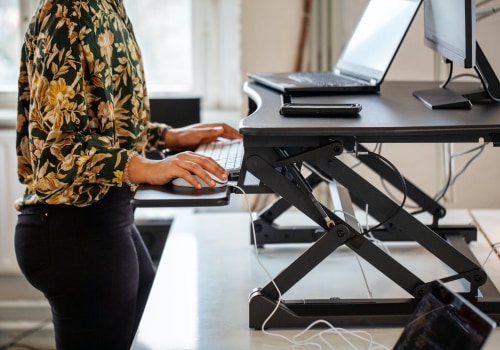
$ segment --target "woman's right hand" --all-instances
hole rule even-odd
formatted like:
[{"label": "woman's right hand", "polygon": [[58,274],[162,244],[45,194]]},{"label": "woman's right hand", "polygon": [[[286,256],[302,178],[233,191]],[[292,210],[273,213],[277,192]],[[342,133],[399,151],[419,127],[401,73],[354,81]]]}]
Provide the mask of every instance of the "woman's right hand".
[{"label": "woman's right hand", "polygon": [[132,157],[129,161],[128,170],[128,178],[133,183],[145,183],[155,185],[162,185],[167,183],[176,178],[183,178],[195,188],[202,189],[202,184],[192,175],[196,175],[206,183],[214,187],[216,184],[208,173],[211,173],[223,181],[227,180],[229,174],[216,161],[211,158],[200,155],[189,151],[179,153],[162,160],[152,160],[139,156]]}]

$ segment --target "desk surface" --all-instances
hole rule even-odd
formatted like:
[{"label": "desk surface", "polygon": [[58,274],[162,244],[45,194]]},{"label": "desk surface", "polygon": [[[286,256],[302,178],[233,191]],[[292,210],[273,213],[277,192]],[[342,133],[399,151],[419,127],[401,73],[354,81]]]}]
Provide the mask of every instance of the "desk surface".
[{"label": "desk surface", "polygon": [[[252,289],[265,285],[270,281],[256,259],[254,248],[249,244],[250,222],[248,213],[212,213],[204,214],[180,213],[175,219],[164,250],[153,288],[132,349],[201,349],[210,350],[241,349],[282,349],[291,346],[285,340],[248,328],[248,297]],[[334,254],[285,295],[285,299],[299,299],[306,296],[319,298],[338,296],[366,297],[367,290],[356,257],[344,247]],[[388,246],[392,254],[405,257],[405,264],[415,268],[421,276],[438,278],[446,269],[426,254],[424,249],[411,243],[394,243]],[[265,247],[259,254],[262,262],[273,276],[303,252],[307,244],[285,245]],[[467,223],[474,219],[480,221],[483,231],[494,241],[500,241],[500,226],[497,219],[499,211],[475,211],[471,213],[464,211],[449,211],[447,219],[454,223]],[[374,298],[388,296],[405,297],[406,293],[369,265],[361,262]],[[375,341],[391,347],[401,332],[401,328],[368,329]],[[485,236],[480,234],[477,242],[473,244],[473,249],[480,262],[484,261],[489,251]],[[497,258],[492,258],[485,267],[496,282],[500,281],[500,264]],[[304,225],[306,219],[300,214],[291,213],[276,224]],[[494,349],[500,340],[500,329],[497,329],[485,349]],[[273,330],[271,331],[291,338],[298,333],[299,329]],[[327,338],[338,349],[353,349],[336,338]],[[367,348],[366,343],[353,341],[360,349]],[[312,346],[305,346],[300,349],[318,349]]]},{"label": "desk surface", "polygon": [[[305,137],[310,136],[345,137],[355,137],[361,142],[477,142],[480,137],[498,139],[497,133],[500,133],[500,103],[487,103],[474,105],[471,110],[431,110],[413,96],[413,91],[435,88],[437,83],[421,82],[406,82],[386,81],[382,86],[380,94],[341,95],[305,97],[297,98],[299,102],[326,103],[361,103],[363,108],[359,117],[311,118],[293,118],[281,116],[278,112],[281,106],[281,93],[254,83],[246,83],[244,90],[257,107],[249,116],[241,121],[240,128],[241,133],[248,138],[254,136],[268,136]],[[471,84],[455,84],[457,90],[470,90]]]}]

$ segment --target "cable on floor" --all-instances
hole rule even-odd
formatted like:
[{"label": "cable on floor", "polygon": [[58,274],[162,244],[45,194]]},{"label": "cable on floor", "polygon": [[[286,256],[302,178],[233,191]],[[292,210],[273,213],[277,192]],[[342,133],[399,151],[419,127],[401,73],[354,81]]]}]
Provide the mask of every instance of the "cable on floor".
[{"label": "cable on floor", "polygon": [[[323,348],[322,344],[317,342],[314,338],[318,338],[330,349],[336,349],[324,336],[328,334],[338,336],[353,349],[358,349],[346,336],[350,336],[368,343],[368,349],[371,350],[381,349],[388,350],[392,348],[374,341],[370,333],[363,331],[350,331],[342,328],[338,328],[334,326],[326,320],[318,320],[313,322],[303,330],[291,338],[281,334],[271,332],[266,329],[266,325],[277,311],[282,302],[282,294],[274,279],[261,260],[258,245],[254,244],[256,258],[258,263],[275,288],[278,295],[278,299],[275,306],[270,314],[264,321],[261,327],[261,331],[266,335],[280,338],[294,346],[311,346],[316,347],[321,350]],[[229,184],[229,186],[241,192],[244,196],[250,217],[252,233],[254,242],[257,242],[256,233],[252,214],[246,192],[241,187]],[[308,331],[321,324],[326,325],[328,328],[313,334],[304,339],[299,339]]]}]

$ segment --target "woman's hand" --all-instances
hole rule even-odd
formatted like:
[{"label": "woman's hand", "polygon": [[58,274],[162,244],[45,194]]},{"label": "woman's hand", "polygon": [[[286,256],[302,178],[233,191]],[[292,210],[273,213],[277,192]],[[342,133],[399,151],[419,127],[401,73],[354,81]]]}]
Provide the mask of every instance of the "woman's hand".
[{"label": "woman's hand", "polygon": [[129,180],[133,183],[146,183],[154,185],[162,185],[167,183],[176,178],[182,178],[191,184],[194,188],[201,189],[203,185],[192,175],[196,175],[207,184],[213,188],[216,184],[207,172],[210,172],[223,181],[227,180],[229,174],[219,164],[212,159],[189,151],[185,152],[179,153],[162,160],[152,160],[139,156],[132,157],[129,162],[128,175]]},{"label": "woman's hand", "polygon": [[[139,156],[132,157],[129,161],[128,170],[128,179],[133,183],[145,183],[155,185],[162,185],[171,181],[176,178],[183,178],[195,188],[202,189],[202,184],[192,175],[196,175],[208,185],[214,187],[216,184],[208,173],[211,173],[223,181],[227,180],[228,174],[215,160],[189,151],[185,151],[168,157],[162,160],[152,160]],[[168,149],[175,151],[182,151],[196,148],[199,144],[204,144],[216,141],[220,137],[230,139],[237,139],[242,137],[237,130],[224,123],[201,123],[179,128],[173,128],[168,130],[165,137],[165,144]]]},{"label": "woman's hand", "polygon": [[230,139],[237,139],[242,137],[238,131],[225,123],[200,123],[180,128],[173,128],[167,131],[164,142],[165,140],[166,147],[173,151],[192,150],[201,144],[205,144],[216,141],[220,137]]}]

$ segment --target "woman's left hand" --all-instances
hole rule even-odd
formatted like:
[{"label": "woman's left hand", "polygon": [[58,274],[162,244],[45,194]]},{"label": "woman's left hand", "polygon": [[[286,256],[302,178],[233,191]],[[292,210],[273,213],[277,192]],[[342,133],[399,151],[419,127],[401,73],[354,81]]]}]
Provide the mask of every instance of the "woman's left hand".
[{"label": "woman's left hand", "polygon": [[166,133],[165,142],[166,147],[174,151],[190,150],[195,148],[199,145],[216,141],[220,137],[230,139],[235,139],[242,138],[242,135],[235,129],[224,123],[199,123],[180,128],[172,128]]}]

